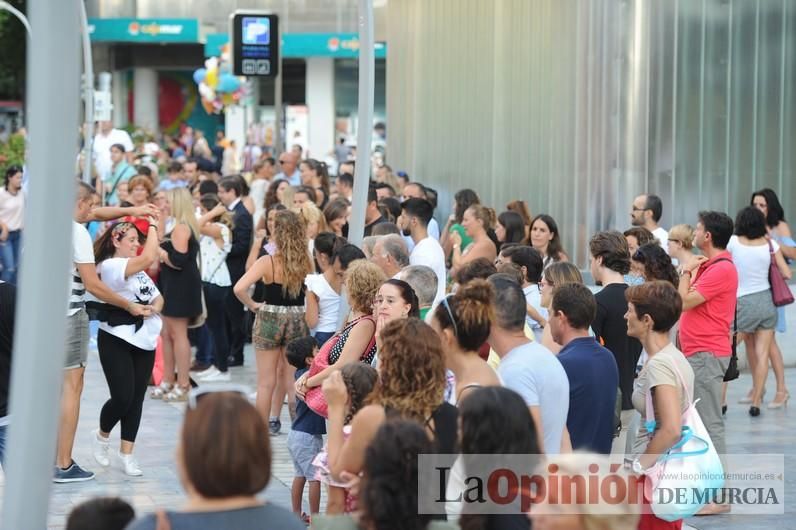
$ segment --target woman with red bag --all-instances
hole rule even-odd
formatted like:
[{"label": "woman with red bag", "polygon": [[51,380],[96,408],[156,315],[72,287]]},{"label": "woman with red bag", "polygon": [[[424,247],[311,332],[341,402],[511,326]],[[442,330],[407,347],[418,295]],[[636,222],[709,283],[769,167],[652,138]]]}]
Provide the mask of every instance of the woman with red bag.
[{"label": "woman with red bag", "polygon": [[352,262],[348,267],[346,273],[345,286],[349,304],[352,309],[352,317],[340,332],[328,339],[315,357],[309,371],[295,382],[296,394],[305,401],[310,408],[323,417],[327,417],[327,405],[321,390],[321,384],[332,373],[349,363],[358,362],[371,363],[376,353],[376,323],[371,313],[374,298],[386,278],[383,272],[378,266],[363,259]]}]

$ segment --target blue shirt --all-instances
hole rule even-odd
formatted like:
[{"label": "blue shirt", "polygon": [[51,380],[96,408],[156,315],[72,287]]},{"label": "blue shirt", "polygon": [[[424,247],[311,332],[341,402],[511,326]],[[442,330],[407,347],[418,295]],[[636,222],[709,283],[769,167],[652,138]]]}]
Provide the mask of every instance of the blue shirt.
[{"label": "blue shirt", "polygon": [[505,387],[519,393],[529,407],[538,407],[541,415],[544,444],[544,452],[548,454],[560,454],[563,430],[566,424],[569,401],[569,385],[566,373],[557,357],[546,348],[534,342],[529,342],[515,348],[502,357],[497,371]]},{"label": "blue shirt", "polygon": [[[296,399],[296,412],[295,417],[292,423],[292,430],[303,432],[313,435],[321,435],[326,434],[326,428],[325,419],[310,409],[303,400]],[[296,370],[295,377],[296,380],[309,370],[307,368]]]},{"label": "blue shirt", "polygon": [[609,350],[603,347],[592,337],[575,338],[564,346],[558,355],[558,359],[563,366],[569,380],[569,406],[567,425],[573,449],[592,451],[603,454],[610,454],[614,432],[614,414],[619,375],[615,358]]}]

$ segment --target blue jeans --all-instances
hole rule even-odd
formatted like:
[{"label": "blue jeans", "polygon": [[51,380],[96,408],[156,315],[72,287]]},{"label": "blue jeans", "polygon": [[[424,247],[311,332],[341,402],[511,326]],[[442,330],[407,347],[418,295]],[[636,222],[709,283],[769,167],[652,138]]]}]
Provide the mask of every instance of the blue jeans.
[{"label": "blue jeans", "polygon": [[2,274],[0,274],[0,280],[10,283],[16,284],[17,280],[17,273],[19,262],[20,243],[21,235],[21,230],[9,231],[9,236],[5,242],[0,242],[0,260],[3,266]]},{"label": "blue jeans", "polygon": [[214,364],[215,354],[215,348],[212,334],[206,321],[202,326],[188,330],[188,334],[190,343],[196,346],[196,361],[200,363],[209,365]]}]

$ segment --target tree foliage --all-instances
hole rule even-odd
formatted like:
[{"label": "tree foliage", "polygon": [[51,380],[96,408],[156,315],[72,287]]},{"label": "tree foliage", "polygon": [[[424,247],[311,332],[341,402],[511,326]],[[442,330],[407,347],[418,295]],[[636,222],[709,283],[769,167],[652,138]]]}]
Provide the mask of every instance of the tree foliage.
[{"label": "tree foliage", "polygon": [[[25,88],[26,55],[27,37],[25,28],[15,16],[3,10],[0,13],[0,54],[0,99],[9,100],[23,100]],[[12,5],[22,12],[26,13],[26,0],[6,0]]]}]

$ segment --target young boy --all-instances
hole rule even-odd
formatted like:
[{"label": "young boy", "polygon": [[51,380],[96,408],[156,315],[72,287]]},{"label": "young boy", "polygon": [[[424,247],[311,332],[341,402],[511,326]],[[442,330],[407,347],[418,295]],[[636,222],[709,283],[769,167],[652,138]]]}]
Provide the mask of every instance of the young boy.
[{"label": "young boy", "polygon": [[[302,512],[302,500],[305,483],[309,480],[309,502],[311,514],[318,514],[320,507],[320,482],[315,478],[316,469],[311,463],[323,447],[322,435],[326,434],[325,420],[309,408],[304,401],[296,399],[296,411],[291,430],[288,435],[287,446],[294,464],[295,474],[291,489],[292,509],[303,520],[309,524],[309,517]],[[317,350],[317,345],[314,338],[309,336],[291,341],[286,347],[286,356],[289,363],[296,368],[295,378],[297,379],[307,372]]]}]

